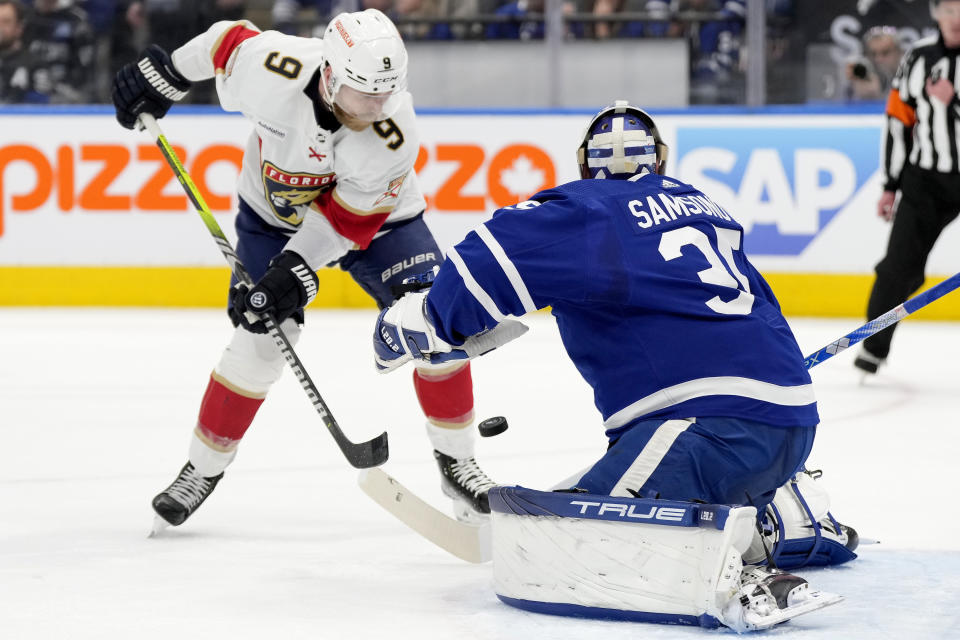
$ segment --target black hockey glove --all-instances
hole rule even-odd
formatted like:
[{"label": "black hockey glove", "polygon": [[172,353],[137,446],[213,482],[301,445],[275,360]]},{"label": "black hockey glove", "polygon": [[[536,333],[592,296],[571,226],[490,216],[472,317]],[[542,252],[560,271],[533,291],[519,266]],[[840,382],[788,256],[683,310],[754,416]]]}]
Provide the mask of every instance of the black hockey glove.
[{"label": "black hockey glove", "polygon": [[269,268],[261,279],[251,288],[241,283],[234,286],[230,293],[231,308],[230,313],[231,319],[253,333],[268,333],[263,320],[252,320],[246,316],[247,310],[255,314],[271,312],[278,324],[306,306],[315,298],[318,290],[318,279],[315,273],[298,254],[290,251],[284,251],[271,260]]},{"label": "black hockey glove", "polygon": [[168,53],[156,45],[151,45],[140,54],[137,63],[129,63],[122,67],[115,77],[112,92],[112,96],[118,122],[127,129],[134,129],[139,114],[148,113],[158,119],[163,117],[174,102],[182,99],[191,87],[191,82],[181,75],[175,68]]}]

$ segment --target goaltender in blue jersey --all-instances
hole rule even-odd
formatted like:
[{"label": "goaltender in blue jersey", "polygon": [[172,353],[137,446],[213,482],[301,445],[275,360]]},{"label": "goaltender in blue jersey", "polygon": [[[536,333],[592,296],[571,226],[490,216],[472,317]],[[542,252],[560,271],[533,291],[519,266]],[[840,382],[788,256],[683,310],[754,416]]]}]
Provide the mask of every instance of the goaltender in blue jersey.
[{"label": "goaltender in blue jersey", "polygon": [[811,439],[818,417],[811,381],[803,365],[803,357],[769,287],[742,253],[743,228],[720,206],[689,184],[648,172],[634,180],[581,180],[539,193],[531,200],[500,210],[448,253],[449,262],[441,269],[426,300],[427,315],[440,339],[456,346],[469,336],[491,329],[507,316],[519,316],[550,305],[568,354],[595,393],[595,400],[611,437],[642,420],[709,415],[750,419],[776,426],[809,428],[803,439]]},{"label": "goaltender in blue jersey", "polygon": [[[856,533],[828,514],[828,498],[804,469],[819,421],[813,388],[798,346],[771,289],[743,252],[743,229],[725,209],[696,188],[664,174],[667,150],[650,115],[620,100],[591,119],[577,153],[582,179],[538,193],[527,201],[501,209],[449,251],[429,290],[407,295],[380,315],[373,339],[378,367],[388,371],[409,360],[443,362],[472,356],[512,338],[513,318],[550,306],[566,351],[594,392],[610,444],[606,453],[569,488],[578,506],[560,510],[546,493],[540,509],[517,509],[516,504],[538,503],[538,492],[523,489],[522,501],[493,488],[489,499],[494,518],[576,514],[588,518],[593,504],[628,514],[658,513],[666,499],[670,510],[694,503],[748,507],[767,534],[731,534],[738,561],[747,565],[732,589],[716,576],[680,578],[675,596],[689,605],[684,611],[662,610],[662,594],[640,595],[630,608],[658,621],[703,623],[703,617],[740,630],[759,629],[836,600],[803,597],[811,592],[805,580],[774,569],[843,562],[855,557]],[[533,593],[531,585],[545,582],[534,574],[511,585],[497,578],[498,594],[509,604],[559,613],[543,603],[607,612],[609,602],[581,601],[577,595]],[[494,527],[494,563],[521,562],[502,575],[525,575],[536,562],[512,560],[507,526]],[[657,522],[616,540],[629,546],[639,539],[670,545]],[[617,610],[626,608],[619,597],[633,589],[622,584],[610,593]],[[689,581],[714,585],[694,596],[682,591]],[[749,599],[757,588],[769,598],[763,607]],[[570,579],[573,591],[588,575]],[[710,554],[731,549],[707,544]],[[515,535],[528,536],[530,528],[518,527]],[[560,559],[543,559],[553,567]]]}]

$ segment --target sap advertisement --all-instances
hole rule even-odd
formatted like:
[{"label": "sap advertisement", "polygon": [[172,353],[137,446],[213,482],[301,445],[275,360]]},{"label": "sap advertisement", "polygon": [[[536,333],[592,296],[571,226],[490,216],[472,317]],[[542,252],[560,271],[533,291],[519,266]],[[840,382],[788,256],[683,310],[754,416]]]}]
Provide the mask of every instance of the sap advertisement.
[{"label": "sap advertisement", "polygon": [[[746,230],[745,248],[762,270],[773,272],[866,274],[883,254],[889,227],[874,213],[881,189],[878,166],[881,120],[879,115],[703,114],[669,112],[655,115],[670,149],[668,173],[703,190],[735,216]],[[0,112],[0,266],[93,265],[219,266],[223,259],[147,133],[123,130],[104,109],[87,112],[28,113]],[[536,191],[577,178],[575,150],[590,114],[525,113],[521,114],[421,113],[416,172],[428,202],[427,219],[443,248],[455,242],[498,208],[527,198]],[[233,189],[251,127],[243,117],[216,112],[177,108],[160,123],[219,223],[231,238],[236,197]],[[960,271],[960,230],[949,227],[931,256],[928,272],[945,276]]]}]

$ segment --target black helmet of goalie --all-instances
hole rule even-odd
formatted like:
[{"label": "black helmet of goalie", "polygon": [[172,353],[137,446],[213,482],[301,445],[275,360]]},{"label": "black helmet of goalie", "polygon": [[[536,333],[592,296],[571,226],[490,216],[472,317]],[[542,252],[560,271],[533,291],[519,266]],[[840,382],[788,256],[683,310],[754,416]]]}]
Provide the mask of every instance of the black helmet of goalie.
[{"label": "black helmet of goalie", "polygon": [[669,149],[661,138],[653,119],[647,113],[623,100],[617,100],[613,104],[602,110],[588,124],[577,152],[577,159],[582,179],[628,179],[646,173],[664,174]]},{"label": "black helmet of goalie", "polygon": [[325,66],[321,88],[323,97],[333,108],[338,118],[356,121],[367,124],[385,119],[391,116],[399,106],[402,94],[406,88],[408,56],[400,34],[390,19],[379,10],[369,9],[360,12],[339,14],[329,24],[323,37]]}]

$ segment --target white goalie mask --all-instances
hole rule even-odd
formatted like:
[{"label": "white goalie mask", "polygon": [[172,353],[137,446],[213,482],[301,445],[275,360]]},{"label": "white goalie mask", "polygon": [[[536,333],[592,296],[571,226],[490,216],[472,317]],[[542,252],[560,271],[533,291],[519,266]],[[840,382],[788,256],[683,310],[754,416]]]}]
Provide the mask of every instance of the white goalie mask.
[{"label": "white goalie mask", "polygon": [[645,172],[664,174],[669,149],[662,139],[652,118],[644,111],[623,100],[618,100],[598,113],[587,126],[577,152],[577,160],[582,179],[627,179]]},{"label": "white goalie mask", "polygon": [[400,35],[392,21],[378,9],[368,9],[360,12],[339,14],[329,23],[324,36],[326,68],[321,86],[324,99],[333,107],[336,114],[363,123],[370,123],[386,119],[395,113],[400,103],[400,94],[406,89],[407,73],[407,53]]}]

